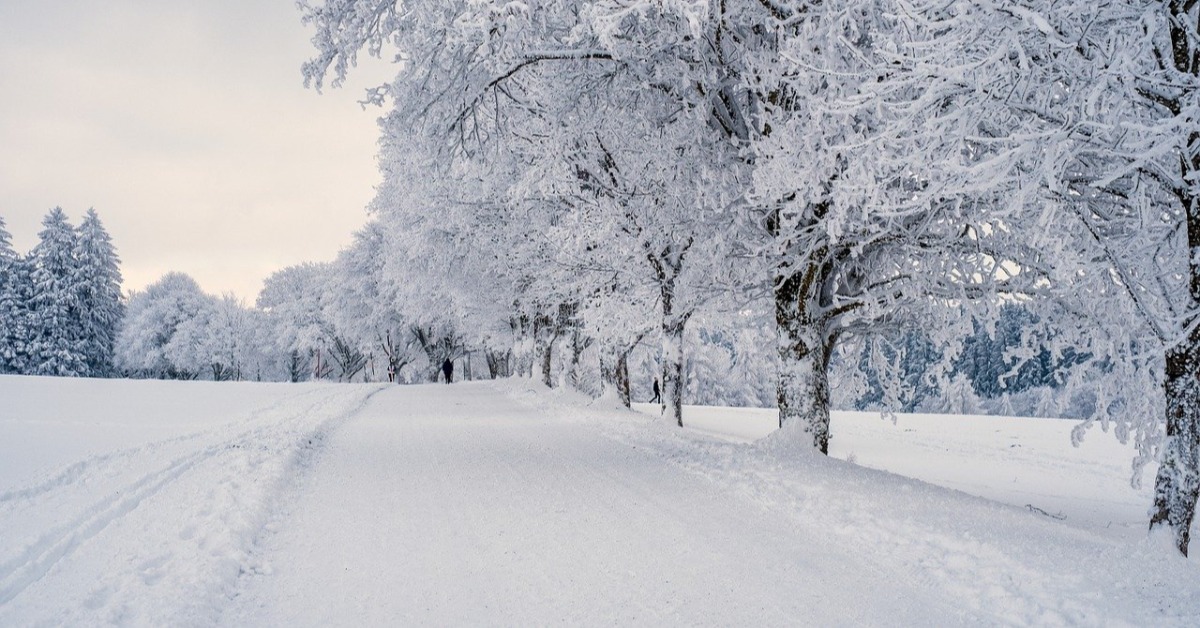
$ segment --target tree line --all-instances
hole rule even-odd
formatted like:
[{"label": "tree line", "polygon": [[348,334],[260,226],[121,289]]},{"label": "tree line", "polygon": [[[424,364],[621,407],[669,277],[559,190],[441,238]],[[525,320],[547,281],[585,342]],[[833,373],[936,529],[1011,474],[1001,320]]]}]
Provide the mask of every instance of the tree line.
[{"label": "tree line", "polygon": [[[378,296],[356,288],[365,278],[380,279],[354,261],[359,245],[344,250],[335,263],[307,263],[285,269],[269,277],[253,309],[231,294],[211,296],[185,273],[170,273],[143,290],[121,297],[118,255],[95,210],[90,210],[74,233],[65,214],[58,207],[45,218],[41,244],[24,257],[17,255],[0,216],[0,299],[5,342],[2,353],[4,373],[102,377],[115,376],[184,379],[288,381],[332,380],[420,382],[434,380],[441,360],[451,359],[466,378],[493,377],[512,373],[512,350],[487,349],[446,326],[407,324],[397,311],[387,321],[364,314],[381,304]],[[864,388],[842,387],[835,406],[868,409],[1043,416],[1073,416],[1048,388],[1057,388],[1060,366],[1052,365],[1044,347],[1035,360],[1020,362],[1010,370],[1004,351],[1021,346],[1020,333],[1031,315],[1024,308],[1010,303],[1003,308],[994,337],[978,325],[942,382],[934,376],[942,352],[920,331],[904,334],[901,347],[884,347],[896,372],[878,373],[860,356],[859,372],[866,377]],[[769,380],[773,367],[762,320],[736,321],[737,317],[710,315],[688,328],[685,401],[693,404],[767,407],[775,403]],[[653,343],[641,343],[634,352],[630,397],[648,401],[659,358]],[[604,391],[595,378],[577,377],[572,386],[598,395]],[[970,394],[944,394],[960,376],[969,383]],[[590,365],[598,358],[586,349],[574,358]],[[853,368],[845,364],[834,379],[847,380]],[[562,375],[566,367],[552,360],[552,372]],[[51,349],[61,344],[75,349],[65,352]],[[1014,401],[1013,394],[1036,392]],[[41,265],[43,276],[31,271]]]}]

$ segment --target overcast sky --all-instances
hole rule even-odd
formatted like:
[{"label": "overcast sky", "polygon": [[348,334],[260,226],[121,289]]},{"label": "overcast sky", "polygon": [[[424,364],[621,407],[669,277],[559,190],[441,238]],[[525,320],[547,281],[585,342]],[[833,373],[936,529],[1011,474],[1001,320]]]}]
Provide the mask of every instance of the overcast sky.
[{"label": "overcast sky", "polygon": [[344,87],[319,93],[304,89],[298,66],[310,56],[309,33],[293,0],[0,0],[0,211],[20,253],[35,245],[42,217],[54,206],[61,206],[76,224],[89,206],[96,209],[119,249],[126,290],[142,288],[170,270],[186,272],[211,293],[234,292],[252,304],[265,276],[290,264],[332,259],[366,220],[365,208],[379,179],[375,163],[378,109],[358,106],[365,86],[384,82],[392,70],[377,61]]}]

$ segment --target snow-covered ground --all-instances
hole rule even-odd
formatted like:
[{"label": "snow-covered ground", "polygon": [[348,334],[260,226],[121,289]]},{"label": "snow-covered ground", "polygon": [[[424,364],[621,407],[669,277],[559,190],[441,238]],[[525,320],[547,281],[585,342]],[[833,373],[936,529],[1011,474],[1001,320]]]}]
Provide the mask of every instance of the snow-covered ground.
[{"label": "snow-covered ground", "polygon": [[833,425],[833,457],[827,459],[771,440],[747,443],[771,430],[772,415],[756,410],[688,408],[689,430],[675,430],[648,417],[522,381],[437,386],[283,385],[105,381],[0,377],[0,625],[381,625],[431,624],[1092,625],[1200,625],[1200,567],[1144,534],[1148,494],[1128,487],[1130,452],[1101,433],[1072,449],[1067,421],[902,415],[895,424],[870,414],[838,414]]},{"label": "snow-covered ground", "polygon": [[114,381],[2,376],[0,388],[0,625],[88,625],[103,624],[164,625],[212,623],[240,574],[251,567],[254,543],[321,439],[381,388],[377,386],[221,384],[194,382]]},{"label": "snow-covered ground", "polygon": [[[1070,443],[1075,421],[1001,417],[901,414],[885,420],[878,412],[834,412],[830,455],[866,467],[883,470],[993,500],[1037,511],[1104,534],[1122,535],[1131,539],[1145,534],[1156,466],[1150,464],[1139,475],[1140,489],[1132,488],[1134,446],[1121,444],[1115,437],[1094,427],[1077,448]],[[751,443],[775,431],[779,420],[774,409],[687,407],[684,420],[691,430],[734,442]],[[658,405],[634,404],[637,410],[649,415],[658,414]]]}]

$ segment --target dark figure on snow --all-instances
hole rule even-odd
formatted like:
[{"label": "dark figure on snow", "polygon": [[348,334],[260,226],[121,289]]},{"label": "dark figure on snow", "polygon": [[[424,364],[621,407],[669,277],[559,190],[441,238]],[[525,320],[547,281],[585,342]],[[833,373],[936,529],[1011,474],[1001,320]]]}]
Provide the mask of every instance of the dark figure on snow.
[{"label": "dark figure on snow", "polygon": [[661,392],[659,382],[656,377],[653,382],[652,393],[653,391],[653,396],[650,403],[661,403]]},{"label": "dark figure on snow", "polygon": [[452,383],[453,371],[454,368],[453,363],[450,359],[446,358],[444,361],[441,368],[445,378],[445,383],[448,384]]},{"label": "dark figure on snow", "polygon": [[395,364],[393,363],[389,363],[388,372],[387,370],[388,380],[390,383],[395,381],[395,377],[396,373]]}]

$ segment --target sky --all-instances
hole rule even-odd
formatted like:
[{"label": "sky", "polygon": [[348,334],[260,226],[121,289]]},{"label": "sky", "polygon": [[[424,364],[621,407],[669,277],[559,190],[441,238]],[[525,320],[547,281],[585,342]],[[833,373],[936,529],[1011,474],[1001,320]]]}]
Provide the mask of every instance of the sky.
[{"label": "sky", "polygon": [[294,0],[205,0],[201,2],[143,0],[0,0],[0,211],[19,253],[35,246],[42,219],[52,207],[61,206],[76,225],[88,208],[95,208],[117,247],[127,291],[141,289],[171,270],[189,274],[213,295],[232,292],[252,304],[265,278],[275,271],[300,262],[332,260],[367,218],[366,210],[379,179],[375,159],[380,109],[358,105],[366,87],[382,83],[395,73],[388,63],[371,59],[340,89],[326,88],[322,94],[304,88],[299,66],[311,56],[311,28],[302,24]]}]

